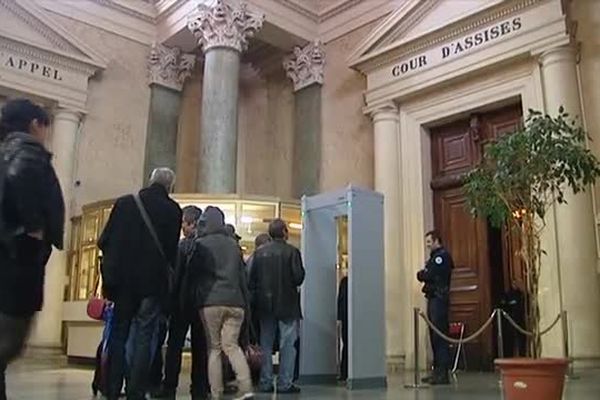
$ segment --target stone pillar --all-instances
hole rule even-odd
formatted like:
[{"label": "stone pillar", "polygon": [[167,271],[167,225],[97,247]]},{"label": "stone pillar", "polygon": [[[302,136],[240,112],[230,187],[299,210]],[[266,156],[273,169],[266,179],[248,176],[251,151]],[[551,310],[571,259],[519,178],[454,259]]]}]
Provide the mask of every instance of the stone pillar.
[{"label": "stone pillar", "polygon": [[237,155],[238,88],[239,84],[240,55],[247,47],[248,41],[262,26],[264,16],[249,12],[245,3],[234,8],[220,0],[212,7],[199,5],[197,11],[189,16],[188,27],[196,37],[205,55],[199,158],[198,190],[207,193],[234,193],[236,189]]},{"label": "stone pillar", "polygon": [[[598,281],[594,218],[590,188],[587,192],[575,195],[571,193],[567,198],[568,204],[555,207],[558,272],[558,280],[562,290],[562,307],[568,311],[570,326],[571,355],[577,359],[600,359],[600,314],[597,310],[600,306],[600,286]],[[542,54],[540,60],[546,113],[556,114],[561,105],[573,117],[581,118],[581,108],[576,65],[576,49],[568,45],[552,49]],[[552,355],[560,355],[555,345],[549,344],[548,352],[544,349],[544,353]],[[554,272],[542,269],[542,276]],[[555,315],[544,317],[546,322]]]},{"label": "stone pillar", "polygon": [[384,195],[384,207],[385,269],[386,287],[385,287],[387,354],[391,363],[400,363],[404,353],[402,333],[408,331],[402,326],[403,314],[403,294],[407,289],[404,284],[404,280],[414,278],[403,276],[401,267],[400,240],[401,219],[400,174],[399,153],[400,155],[399,120],[398,108],[392,103],[387,103],[371,111],[373,121],[374,133],[375,190]]},{"label": "stone pillar", "polygon": [[319,192],[320,188],[321,146],[321,138],[322,122],[321,113],[321,87],[323,83],[323,74],[325,53],[319,40],[303,48],[299,47],[294,48],[293,54],[284,60],[283,65],[288,77],[292,79],[295,93],[295,107],[292,186],[292,195],[296,198],[300,198],[304,195],[313,195]]},{"label": "stone pillar", "polygon": [[148,73],[151,90],[151,97],[145,151],[144,174],[144,181],[148,180],[152,170],[157,167],[168,167],[176,171],[178,123],[181,101],[181,91],[185,80],[190,76],[195,64],[196,56],[192,54],[182,54],[179,48],[170,48],[160,44],[154,44],[148,58]]},{"label": "stone pillar", "polygon": [[74,162],[76,155],[76,145],[81,115],[77,112],[60,108],[54,113],[53,122],[53,133],[50,148],[53,153],[53,164],[62,188],[65,205],[65,236],[64,241],[65,249],[61,251],[54,249],[46,268],[44,292],[44,302],[42,311],[38,315],[29,342],[33,346],[42,347],[59,348],[61,341],[62,307],[64,299],[65,287],[67,280],[67,267],[68,259],[67,252],[70,240],[71,226],[70,220],[72,216],[72,196],[74,184]]}]

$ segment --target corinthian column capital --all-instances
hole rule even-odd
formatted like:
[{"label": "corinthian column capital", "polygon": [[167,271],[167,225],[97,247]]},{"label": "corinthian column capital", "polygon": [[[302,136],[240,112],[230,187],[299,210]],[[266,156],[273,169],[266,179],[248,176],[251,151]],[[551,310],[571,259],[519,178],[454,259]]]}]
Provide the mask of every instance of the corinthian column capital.
[{"label": "corinthian column capital", "polygon": [[323,84],[323,77],[325,61],[325,53],[321,42],[318,40],[303,47],[295,47],[293,53],[283,61],[283,66],[289,78],[293,81],[294,87],[294,91],[297,91],[313,84]]},{"label": "corinthian column capital", "polygon": [[180,92],[185,81],[191,74],[196,62],[196,56],[193,54],[182,53],[180,49],[176,47],[170,48],[161,44],[155,43],[152,47],[147,61],[148,69],[149,84],[158,84]]},{"label": "corinthian column capital", "polygon": [[233,49],[241,53],[247,48],[248,40],[258,32],[262,27],[264,20],[264,15],[248,11],[246,3],[241,3],[238,7],[233,7],[221,0],[217,0],[216,4],[211,7],[202,4],[198,5],[197,10],[188,16],[188,28],[194,35],[198,39],[198,43],[205,52],[214,47],[221,47]]}]

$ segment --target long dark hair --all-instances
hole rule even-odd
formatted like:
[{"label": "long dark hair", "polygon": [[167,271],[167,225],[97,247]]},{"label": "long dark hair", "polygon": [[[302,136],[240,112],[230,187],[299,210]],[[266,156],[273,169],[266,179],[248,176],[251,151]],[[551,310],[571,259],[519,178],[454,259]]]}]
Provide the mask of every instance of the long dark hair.
[{"label": "long dark hair", "polygon": [[29,128],[33,120],[37,120],[38,123],[46,126],[50,126],[50,119],[48,113],[41,107],[26,99],[16,99],[8,102],[3,106],[0,112],[0,140],[3,140],[10,132],[20,132],[29,133]]}]

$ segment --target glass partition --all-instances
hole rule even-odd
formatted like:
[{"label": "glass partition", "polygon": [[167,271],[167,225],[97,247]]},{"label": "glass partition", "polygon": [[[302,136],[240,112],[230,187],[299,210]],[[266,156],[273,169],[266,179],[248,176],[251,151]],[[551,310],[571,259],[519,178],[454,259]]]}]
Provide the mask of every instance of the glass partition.
[{"label": "glass partition", "polygon": [[[276,218],[281,218],[288,222],[290,234],[290,243],[300,248],[301,222],[301,215],[299,202],[289,201],[284,202],[277,198],[230,195],[176,194],[172,196],[181,206],[194,205],[204,210],[209,205],[221,208],[225,214],[226,222],[234,225],[239,236],[241,236],[240,244],[246,257],[254,251],[254,238],[261,233],[267,233],[269,223]],[[69,284],[66,291],[66,301],[79,301],[86,300],[94,290],[99,277],[99,256],[100,252],[97,246],[97,241],[108,219],[114,200],[108,200],[84,206],[82,215],[73,219],[69,263]]]}]

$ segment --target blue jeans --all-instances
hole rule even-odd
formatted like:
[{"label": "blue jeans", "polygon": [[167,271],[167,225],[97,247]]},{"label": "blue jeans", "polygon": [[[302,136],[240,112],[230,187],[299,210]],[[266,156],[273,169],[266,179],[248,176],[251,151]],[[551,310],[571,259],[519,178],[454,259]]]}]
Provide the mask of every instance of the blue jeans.
[{"label": "blue jeans", "polygon": [[270,389],[273,385],[273,372],[272,357],[274,338],[278,326],[280,335],[279,352],[280,350],[278,382],[277,385],[278,390],[286,390],[292,387],[296,357],[296,352],[295,343],[298,337],[298,320],[277,320],[273,318],[266,318],[262,317],[260,321],[260,341],[263,355],[263,359],[261,371],[260,385],[262,389]]},{"label": "blue jeans", "polygon": [[[140,303],[134,304],[127,300],[116,300],[113,321],[113,331],[109,340],[108,391],[108,400],[119,399],[124,376],[127,376],[127,400],[138,400],[145,399],[148,382],[148,376],[152,359],[152,341],[156,334],[161,310],[161,304],[157,298],[143,298]],[[131,361],[127,375],[126,345],[131,332]]]},{"label": "blue jeans", "polygon": [[[156,389],[161,385],[163,377],[163,360],[162,349],[167,335],[168,323],[167,319],[164,315],[160,315],[158,321],[157,326],[151,340],[151,363],[148,381],[149,387],[152,389]],[[135,319],[131,325],[128,339],[126,345],[126,360],[128,368],[133,362],[133,357],[135,349],[135,339],[137,335],[138,327],[139,324]]]}]

